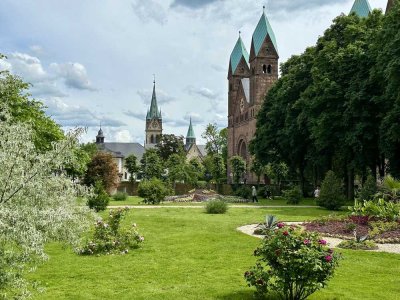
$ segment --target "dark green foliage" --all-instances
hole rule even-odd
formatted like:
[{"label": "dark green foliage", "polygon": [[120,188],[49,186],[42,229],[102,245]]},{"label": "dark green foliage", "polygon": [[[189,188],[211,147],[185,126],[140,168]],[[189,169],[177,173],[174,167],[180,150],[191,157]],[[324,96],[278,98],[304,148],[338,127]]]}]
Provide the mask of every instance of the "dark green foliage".
[{"label": "dark green foliage", "polygon": [[201,189],[206,189],[207,187],[207,182],[205,181],[197,181],[196,186],[196,188]]},{"label": "dark green foliage", "polygon": [[134,183],[136,175],[139,171],[140,170],[140,166],[138,165],[137,158],[135,155],[131,154],[125,160],[125,167],[130,174],[130,182]]},{"label": "dark green foliage", "polygon": [[228,206],[227,203],[222,200],[216,199],[212,199],[206,203],[205,208],[207,214],[223,214],[228,210]]},{"label": "dark green foliage", "polygon": [[359,242],[354,240],[345,240],[347,241],[342,241],[337,247],[344,249],[361,250],[374,250],[378,249],[377,245],[372,241],[367,240]]},{"label": "dark green foliage", "polygon": [[96,181],[95,185],[94,186],[93,195],[89,198],[87,203],[90,208],[95,210],[97,212],[105,210],[110,200],[110,198],[105,189],[100,181]]},{"label": "dark green foliage", "polygon": [[113,195],[113,199],[116,201],[124,201],[128,198],[128,194],[124,192],[117,192],[117,193]]},{"label": "dark green foliage", "polygon": [[345,198],[343,192],[341,180],[337,177],[333,171],[329,171],[326,175],[325,179],[322,183],[321,188],[320,197],[316,199],[318,205],[326,208],[330,210],[337,210],[341,208],[345,203]]},{"label": "dark green foliage", "polygon": [[301,189],[297,186],[291,189],[283,191],[283,195],[286,200],[287,200],[287,204],[299,204],[300,201],[302,197],[302,193]]},{"label": "dark green foliage", "polygon": [[144,198],[144,202],[148,204],[158,204],[162,201],[163,201],[165,197],[171,194],[171,190],[165,185],[165,183],[158,179],[154,178],[150,180],[145,180],[140,183],[138,189],[138,195],[143,198]]},{"label": "dark green foliage", "polygon": [[159,156],[163,162],[167,161],[171,155],[176,154],[180,156],[184,156],[185,153],[184,148],[184,142],[183,144],[184,137],[182,136],[178,136],[171,134],[163,134],[161,137],[160,141],[158,142],[156,146],[156,150]]},{"label": "dark green foliage", "polygon": [[377,192],[377,187],[376,180],[373,176],[369,175],[367,178],[367,179],[360,190],[358,197],[359,200],[371,200]]},{"label": "dark green foliage", "polygon": [[164,172],[164,168],[163,163],[156,149],[148,149],[143,155],[143,156],[140,162],[141,164],[141,172],[143,176],[143,178],[148,179],[155,178],[159,178],[161,179]]},{"label": "dark green foliage", "polygon": [[237,185],[239,184],[242,179],[244,174],[245,174],[246,168],[246,162],[242,157],[238,156],[232,156],[229,161],[233,175],[233,182]]},{"label": "dark green foliage", "polygon": [[237,196],[246,199],[251,199],[252,195],[252,190],[249,186],[243,185],[236,189],[234,193],[236,197]]}]

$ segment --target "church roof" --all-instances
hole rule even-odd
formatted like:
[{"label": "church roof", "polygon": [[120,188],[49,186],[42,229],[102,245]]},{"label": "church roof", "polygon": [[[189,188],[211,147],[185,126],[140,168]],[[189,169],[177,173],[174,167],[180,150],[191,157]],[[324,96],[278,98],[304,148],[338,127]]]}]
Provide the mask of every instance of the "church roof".
[{"label": "church roof", "polygon": [[95,137],[104,137],[104,135],[102,129],[100,128],[98,132],[98,135]]},{"label": "church roof", "polygon": [[354,13],[360,17],[363,18],[368,16],[372,11],[371,7],[368,1],[369,0],[355,0],[355,1],[351,10],[349,14]]},{"label": "church roof", "polygon": [[190,138],[194,138],[192,139],[196,138],[195,135],[192,124],[191,117],[190,119],[190,123],[187,133],[186,137],[187,139]]},{"label": "church roof", "polygon": [[150,120],[153,119],[160,119],[162,118],[161,114],[161,110],[158,110],[157,99],[155,89],[155,81],[154,81],[152,97],[151,104],[149,111],[147,113],[146,119]]},{"label": "church roof", "polygon": [[132,154],[136,156],[139,161],[142,157],[145,151],[145,149],[141,144],[137,143],[119,143],[107,142],[109,143],[100,144],[98,145],[99,149],[100,150],[112,153],[114,157],[118,157],[125,158]]},{"label": "church roof", "polygon": [[268,34],[270,38],[277,53],[278,53],[278,49],[276,40],[275,35],[267,17],[265,13],[264,11],[261,17],[253,34],[252,41],[254,47],[255,53],[256,57],[257,56],[264,42]]},{"label": "church roof", "polygon": [[239,37],[231,54],[230,58],[230,62],[232,70],[232,73],[235,73],[236,69],[238,66],[242,58],[244,58],[247,64],[249,63],[249,55],[243,42],[240,36]]},{"label": "church roof", "polygon": [[386,11],[387,14],[388,12],[394,5],[396,1],[397,0],[388,0]]}]

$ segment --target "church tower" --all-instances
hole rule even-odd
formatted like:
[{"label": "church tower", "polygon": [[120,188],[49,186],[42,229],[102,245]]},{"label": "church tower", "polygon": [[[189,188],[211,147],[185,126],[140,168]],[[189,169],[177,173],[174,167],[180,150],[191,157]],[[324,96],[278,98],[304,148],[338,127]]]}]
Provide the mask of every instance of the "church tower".
[{"label": "church tower", "polygon": [[196,139],[192,124],[191,117],[190,120],[190,124],[187,132],[186,139],[185,149],[188,150],[191,146],[196,144]]},{"label": "church tower", "polygon": [[96,144],[104,144],[104,139],[105,139],[101,126],[100,127],[100,128],[96,137]]},{"label": "church tower", "polygon": [[394,5],[396,1],[397,0],[388,0],[386,11],[386,15],[388,13],[391,8],[392,10],[392,8]]},{"label": "church tower", "polygon": [[355,1],[349,14],[354,13],[360,17],[361,18],[366,18],[372,11],[372,9],[370,5],[368,0],[355,0]]},{"label": "church tower", "polygon": [[150,109],[148,110],[146,118],[146,131],[145,129],[146,136],[145,147],[152,147],[156,145],[159,141],[161,137],[162,133],[162,119],[161,110],[158,109],[156,94],[155,87],[155,79],[153,82],[153,90]]}]

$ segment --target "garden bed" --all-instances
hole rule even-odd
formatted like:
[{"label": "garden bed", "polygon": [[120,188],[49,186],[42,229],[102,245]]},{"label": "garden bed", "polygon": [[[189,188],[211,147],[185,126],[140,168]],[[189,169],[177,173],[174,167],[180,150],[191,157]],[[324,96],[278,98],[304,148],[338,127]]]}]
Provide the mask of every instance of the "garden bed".
[{"label": "garden bed", "polygon": [[188,203],[192,202],[197,203],[207,202],[212,199],[217,199],[222,200],[228,203],[245,203],[249,202],[249,200],[234,196],[223,196],[218,194],[212,190],[206,190],[197,189],[188,192],[190,193],[183,195],[169,196],[165,198],[164,202],[177,203]]}]

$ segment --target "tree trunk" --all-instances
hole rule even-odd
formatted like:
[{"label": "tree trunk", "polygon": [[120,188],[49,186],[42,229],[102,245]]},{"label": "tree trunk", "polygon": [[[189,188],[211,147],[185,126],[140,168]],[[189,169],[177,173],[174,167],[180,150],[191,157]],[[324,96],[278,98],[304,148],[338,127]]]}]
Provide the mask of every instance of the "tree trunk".
[{"label": "tree trunk", "polygon": [[354,199],[354,168],[350,168],[348,171],[347,181],[347,199],[353,201]]}]

